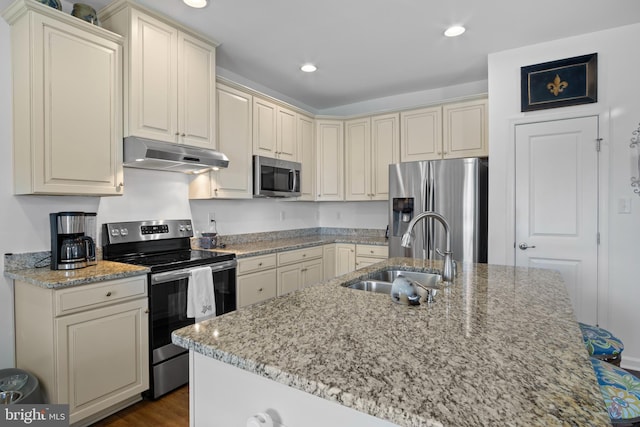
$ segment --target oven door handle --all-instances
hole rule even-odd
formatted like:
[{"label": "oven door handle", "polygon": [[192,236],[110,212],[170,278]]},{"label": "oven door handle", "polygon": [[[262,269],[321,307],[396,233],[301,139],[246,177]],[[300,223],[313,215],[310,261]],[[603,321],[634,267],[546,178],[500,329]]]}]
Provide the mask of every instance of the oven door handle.
[{"label": "oven door handle", "polygon": [[[178,270],[160,273],[152,274],[150,280],[152,285],[187,278],[190,276],[192,269],[203,267],[202,265],[197,267],[186,268]],[[235,268],[237,265],[237,260],[231,260],[204,266],[211,267],[212,273],[218,272]]]}]

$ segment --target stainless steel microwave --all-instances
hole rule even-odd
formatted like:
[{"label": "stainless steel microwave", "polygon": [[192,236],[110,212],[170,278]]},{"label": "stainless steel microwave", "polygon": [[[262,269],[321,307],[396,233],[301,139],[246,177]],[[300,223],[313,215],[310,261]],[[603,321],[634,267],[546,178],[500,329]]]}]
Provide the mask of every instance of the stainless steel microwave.
[{"label": "stainless steel microwave", "polygon": [[300,196],[301,163],[254,155],[253,162],[254,189],[253,193],[254,197],[295,197]]}]

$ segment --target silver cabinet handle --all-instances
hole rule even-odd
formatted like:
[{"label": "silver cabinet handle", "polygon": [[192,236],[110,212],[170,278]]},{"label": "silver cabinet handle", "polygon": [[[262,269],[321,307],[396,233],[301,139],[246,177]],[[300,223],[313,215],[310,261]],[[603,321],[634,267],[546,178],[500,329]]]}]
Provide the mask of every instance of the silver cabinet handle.
[{"label": "silver cabinet handle", "polygon": [[530,246],[526,243],[522,242],[524,243],[520,243],[518,247],[522,250],[526,250],[530,248],[536,248],[536,246],[534,245]]}]

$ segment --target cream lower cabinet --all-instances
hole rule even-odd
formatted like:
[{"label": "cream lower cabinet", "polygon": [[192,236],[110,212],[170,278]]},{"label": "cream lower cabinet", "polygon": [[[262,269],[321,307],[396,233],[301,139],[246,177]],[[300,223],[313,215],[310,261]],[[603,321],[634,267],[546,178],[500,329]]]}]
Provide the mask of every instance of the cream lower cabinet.
[{"label": "cream lower cabinet", "polygon": [[217,85],[217,115],[218,149],[229,158],[229,167],[195,176],[191,181],[189,187],[189,199],[248,199],[253,197],[252,148],[252,107],[253,99],[252,95],[222,84]]},{"label": "cream lower cabinet", "polygon": [[69,404],[69,420],[72,425],[86,425],[141,399],[141,393],[148,389],[149,376],[148,304],[145,275],[130,278],[108,281],[57,290],[41,288],[30,284],[17,282],[15,288],[16,366],[37,375],[48,403]]},{"label": "cream lower cabinet", "polygon": [[291,292],[322,281],[324,277],[323,258],[323,246],[316,246],[307,248],[282,252],[278,253],[278,266],[277,271],[278,279],[277,283],[278,295],[283,295]]},{"label": "cream lower cabinet", "polygon": [[336,244],[334,243],[323,245],[323,258],[324,280],[328,280],[333,279],[336,275]]},{"label": "cream lower cabinet", "polygon": [[120,36],[37,2],[14,2],[2,15],[11,26],[11,44],[13,83],[13,165],[15,194],[120,196],[123,190],[122,147],[122,62],[123,40]]},{"label": "cream lower cabinet", "polygon": [[238,308],[247,306],[273,298],[277,295],[276,254],[267,254],[269,255],[258,256],[239,259],[237,269],[237,304]]},{"label": "cream lower cabinet", "polygon": [[360,269],[384,260],[388,258],[388,247],[386,246],[373,245],[357,244],[356,247],[356,257],[355,268]]},{"label": "cream lower cabinet", "polygon": [[352,272],[356,269],[355,264],[355,251],[356,245],[354,244],[336,243],[336,260],[335,264],[336,266],[335,276],[340,276],[344,274]]}]

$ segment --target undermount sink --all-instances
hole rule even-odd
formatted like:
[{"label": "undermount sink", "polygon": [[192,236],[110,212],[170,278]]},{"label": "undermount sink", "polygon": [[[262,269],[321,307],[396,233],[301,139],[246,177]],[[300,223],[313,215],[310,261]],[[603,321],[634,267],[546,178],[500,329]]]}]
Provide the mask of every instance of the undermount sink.
[{"label": "undermount sink", "polygon": [[431,287],[438,288],[438,284],[442,278],[438,271],[428,272],[419,272],[399,270],[382,270],[369,276],[368,280],[379,281],[391,283],[400,275],[404,276],[406,278],[426,287]]},{"label": "undermount sink", "polygon": [[390,269],[392,270],[384,270],[371,274],[369,277],[348,285],[346,287],[352,289],[384,294],[390,295],[393,282],[397,277],[401,275],[418,285],[433,297],[440,288],[439,283],[443,277],[437,271],[429,272],[419,272]]},{"label": "undermount sink", "polygon": [[363,280],[347,286],[348,288],[353,289],[377,293],[390,294],[392,285],[392,283],[382,281],[372,280]]}]

